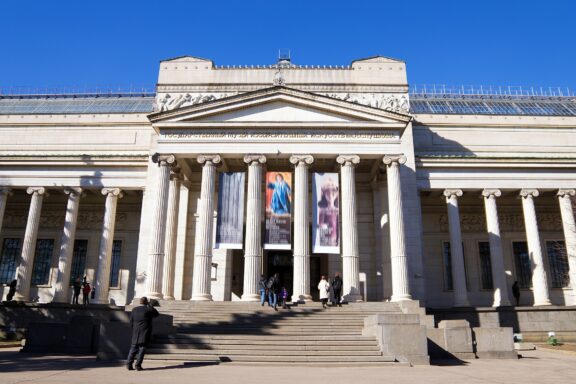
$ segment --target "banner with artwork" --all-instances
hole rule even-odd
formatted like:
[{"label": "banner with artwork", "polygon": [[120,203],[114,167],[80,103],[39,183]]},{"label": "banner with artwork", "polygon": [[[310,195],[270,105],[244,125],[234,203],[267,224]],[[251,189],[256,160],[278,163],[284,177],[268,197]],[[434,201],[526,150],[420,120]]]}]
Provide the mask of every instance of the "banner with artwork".
[{"label": "banner with artwork", "polygon": [[337,173],[313,173],[313,253],[325,253],[340,254],[340,249],[339,205],[339,181]]},{"label": "banner with artwork", "polygon": [[266,172],[266,207],[265,211],[266,219],[266,225],[264,247],[266,249],[291,249],[291,215],[292,193],[291,189],[292,185],[292,174],[289,172]]},{"label": "banner with artwork", "polygon": [[215,248],[226,249],[242,249],[243,239],[244,196],[245,172],[223,172],[219,174],[219,187],[217,219],[216,238],[216,243]]}]

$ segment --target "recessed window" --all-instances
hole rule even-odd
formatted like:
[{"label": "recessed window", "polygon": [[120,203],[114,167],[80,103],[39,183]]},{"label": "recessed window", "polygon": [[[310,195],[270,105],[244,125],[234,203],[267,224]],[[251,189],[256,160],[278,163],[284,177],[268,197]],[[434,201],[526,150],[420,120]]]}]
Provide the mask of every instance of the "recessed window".
[{"label": "recessed window", "polygon": [[[452,262],[451,257],[451,251],[450,242],[446,241],[443,244],[443,249],[444,271],[444,282],[445,290],[453,290]],[[466,285],[468,291],[468,281],[466,263],[465,256],[463,252],[464,265],[464,269]],[[464,249],[463,245],[461,249]]]},{"label": "recessed window", "polygon": [[481,271],[481,285],[482,289],[489,290],[493,289],[493,281],[492,274],[491,259],[489,242],[479,242],[478,245],[480,263]]},{"label": "recessed window", "polygon": [[112,256],[110,272],[110,283],[109,287],[118,288],[120,283],[120,263],[122,247],[122,240],[114,240],[112,250]]},{"label": "recessed window", "polygon": [[76,279],[78,278],[82,279],[84,275],[85,269],[86,260],[88,244],[88,240],[75,240],[74,245],[70,278],[70,284],[73,284]]},{"label": "recessed window", "polygon": [[36,245],[31,284],[34,285],[47,285],[49,282],[51,262],[54,246],[54,239],[38,239]]},{"label": "recessed window", "polygon": [[522,288],[531,288],[532,284],[531,278],[532,276],[531,264],[527,244],[524,240],[519,242],[513,242],[513,252],[516,271],[516,279],[521,289]]},{"label": "recessed window", "polygon": [[551,284],[552,288],[565,288],[570,286],[569,271],[568,259],[566,250],[565,241],[547,241],[546,244],[551,280]]},{"label": "recessed window", "polygon": [[3,242],[2,248],[2,252],[0,256],[0,283],[4,284],[8,284],[15,279],[18,258],[21,252],[21,239],[15,238],[5,238]]}]

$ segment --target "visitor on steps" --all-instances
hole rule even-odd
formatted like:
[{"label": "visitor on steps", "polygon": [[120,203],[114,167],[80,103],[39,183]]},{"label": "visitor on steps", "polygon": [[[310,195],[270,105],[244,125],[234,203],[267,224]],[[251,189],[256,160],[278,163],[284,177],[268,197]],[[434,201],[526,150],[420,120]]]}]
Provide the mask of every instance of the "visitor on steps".
[{"label": "visitor on steps", "polygon": [[80,277],[76,278],[73,284],[73,297],[72,304],[79,304],[79,301],[78,303],[80,292],[82,287],[81,283],[81,279],[79,278]]},{"label": "visitor on steps", "polygon": [[284,309],[288,309],[287,304],[288,292],[286,288],[284,287],[281,288],[282,307]]},{"label": "visitor on steps", "polygon": [[333,292],[333,306],[337,305],[341,307],[342,287],[343,285],[342,280],[339,273],[336,273],[334,279],[333,279],[331,284]]},{"label": "visitor on steps", "polygon": [[264,306],[264,304],[266,300],[268,294],[266,285],[267,281],[267,280],[264,274],[262,274],[260,279],[259,282],[259,288],[261,300],[261,306]]},{"label": "visitor on steps", "polygon": [[330,291],[330,285],[326,279],[326,278],[323,274],[320,281],[318,285],[319,295],[322,305],[324,309],[327,308],[327,302],[329,297]]},{"label": "visitor on steps", "polygon": [[277,311],[278,298],[278,294],[281,286],[280,281],[279,274],[275,273],[273,276],[268,279],[267,283],[269,302],[270,305]]},{"label": "visitor on steps", "polygon": [[[152,332],[152,324],[153,318],[159,316],[158,311],[153,307],[146,297],[143,297],[139,300],[141,305],[132,309],[130,319],[130,323],[132,331],[131,347],[128,354],[127,365],[127,370],[134,370],[135,367],[137,371],[143,370],[142,365],[146,348],[150,341]],[[136,357],[136,362],[135,366],[132,365]]]},{"label": "visitor on steps", "polygon": [[90,282],[85,281],[83,284],[82,292],[83,294],[83,305],[88,305],[90,301],[90,294],[92,289],[89,283]]}]

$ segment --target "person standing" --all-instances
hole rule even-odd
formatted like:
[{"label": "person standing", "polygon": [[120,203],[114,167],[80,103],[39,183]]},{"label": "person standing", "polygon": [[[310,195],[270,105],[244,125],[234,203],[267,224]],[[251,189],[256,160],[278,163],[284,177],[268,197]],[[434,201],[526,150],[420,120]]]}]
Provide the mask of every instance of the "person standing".
[{"label": "person standing", "polygon": [[326,309],[327,307],[327,303],[330,293],[330,285],[326,279],[326,278],[323,274],[319,283],[318,285],[319,295],[323,308]]},{"label": "person standing", "polygon": [[79,304],[78,301],[80,293],[82,287],[80,278],[76,278],[74,281],[73,286],[73,297],[72,304]]},{"label": "person standing", "polygon": [[261,300],[261,307],[262,305],[263,307],[267,297],[267,289],[266,284],[267,280],[264,274],[262,274],[260,279],[259,282],[259,288]]},{"label": "person standing", "polygon": [[9,290],[6,299],[6,301],[12,301],[13,298],[16,292],[17,282],[17,280],[15,279],[11,281],[11,282],[9,285]]},{"label": "person standing", "polygon": [[83,305],[88,305],[91,291],[91,287],[89,283],[86,280],[83,285],[82,291],[83,297]]},{"label": "person standing", "polygon": [[[127,365],[127,370],[134,370],[134,367],[138,371],[143,370],[142,365],[146,348],[150,341],[152,332],[152,324],[153,318],[160,316],[158,312],[151,304],[146,297],[141,297],[140,302],[141,306],[133,308],[130,318],[130,322],[132,333],[131,347],[128,354]],[[133,368],[133,363],[136,357],[136,364]]]},{"label": "person standing", "polygon": [[282,287],[281,290],[282,305],[282,309],[288,309],[287,305],[288,293],[287,289],[284,287]]},{"label": "person standing", "polygon": [[519,281],[515,281],[512,286],[512,291],[516,302],[516,306],[519,306],[520,296],[520,288],[518,282]]},{"label": "person standing", "polygon": [[342,288],[343,284],[342,280],[339,273],[336,273],[334,278],[332,281],[331,285],[332,287],[334,300],[333,305],[337,305],[341,307]]},{"label": "person standing", "polygon": [[279,311],[277,309],[278,299],[278,295],[280,288],[280,280],[279,275],[280,274],[276,273],[268,280],[267,284],[268,290],[269,304],[273,307],[275,311]]}]

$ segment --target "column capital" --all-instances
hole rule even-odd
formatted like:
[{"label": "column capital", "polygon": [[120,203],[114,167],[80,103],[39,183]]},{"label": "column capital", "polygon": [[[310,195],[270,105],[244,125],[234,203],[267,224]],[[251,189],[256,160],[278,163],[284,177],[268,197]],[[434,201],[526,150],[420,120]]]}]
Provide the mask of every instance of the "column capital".
[{"label": "column capital", "polygon": [[205,165],[209,163],[215,165],[216,165],[220,164],[222,160],[220,155],[216,154],[202,154],[197,157],[197,162],[200,164]]},{"label": "column capital", "polygon": [[482,194],[483,197],[489,198],[494,197],[494,198],[502,196],[501,195],[501,191],[498,189],[484,189],[481,194]]},{"label": "column capital", "polygon": [[562,197],[571,197],[576,196],[576,190],[574,189],[559,189],[557,193],[557,196]]},{"label": "column capital", "polygon": [[266,163],[267,160],[265,156],[261,154],[246,154],[243,159],[243,161],[249,165],[253,163],[257,163],[262,164]]},{"label": "column capital", "polygon": [[166,154],[154,153],[152,156],[152,161],[160,166],[172,166],[176,165],[176,159],[174,155],[172,154]]},{"label": "column capital", "polygon": [[180,179],[181,177],[181,168],[178,166],[173,166],[170,170],[170,179],[173,180]]},{"label": "column capital", "polygon": [[522,189],[519,194],[520,197],[525,198],[531,198],[538,197],[539,195],[539,191],[536,189]]},{"label": "column capital", "polygon": [[311,155],[299,154],[297,155],[291,155],[289,159],[290,163],[297,166],[301,164],[304,165],[311,165],[314,161],[314,157]]},{"label": "column capital", "polygon": [[83,196],[83,189],[79,187],[65,187],[64,189],[64,193],[71,196]]},{"label": "column capital", "polygon": [[443,191],[443,195],[448,199],[454,197],[460,197],[463,195],[463,191],[460,189],[446,189]]},{"label": "column capital", "polygon": [[123,196],[123,194],[120,188],[103,188],[101,191],[101,193],[105,196],[111,195],[113,196],[117,196],[118,198],[122,198]]},{"label": "column capital", "polygon": [[406,163],[407,159],[405,155],[401,154],[396,154],[394,155],[385,155],[382,160],[383,163],[388,166],[395,165],[401,165]]},{"label": "column capital", "polygon": [[49,195],[48,194],[45,187],[28,187],[26,191],[28,194],[47,195]]},{"label": "column capital", "polygon": [[360,157],[357,155],[339,155],[336,159],[337,163],[338,163],[342,166],[354,166],[359,164],[360,162]]},{"label": "column capital", "polygon": [[8,187],[0,187],[0,196],[3,195],[11,196],[13,193],[12,194],[12,189]]}]

